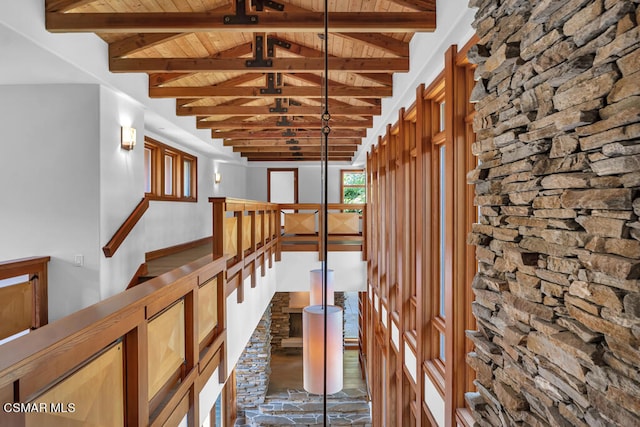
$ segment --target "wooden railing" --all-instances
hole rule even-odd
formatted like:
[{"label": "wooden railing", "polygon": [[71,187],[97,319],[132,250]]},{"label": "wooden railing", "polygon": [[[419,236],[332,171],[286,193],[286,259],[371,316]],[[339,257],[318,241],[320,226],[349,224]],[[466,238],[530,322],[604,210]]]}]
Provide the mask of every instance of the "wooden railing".
[{"label": "wooden railing", "polygon": [[106,257],[112,257],[120,246],[149,207],[149,197],[144,197],[141,201],[118,229],[108,243],[103,248],[103,252]]},{"label": "wooden railing", "polygon": [[42,327],[48,323],[47,267],[51,257],[32,257],[22,259],[0,262],[0,280],[15,278],[26,277],[18,283],[0,288],[0,339],[6,338],[23,331]]},{"label": "wooden railing", "polygon": [[[282,233],[278,249],[282,251],[319,251],[319,259],[322,259],[322,250],[323,241],[321,204],[279,204],[279,208],[284,212],[284,221]],[[328,251],[362,251],[363,261],[367,259],[365,242],[366,236],[366,204],[328,204]]]},{"label": "wooden railing", "polygon": [[257,269],[264,275],[267,267],[271,268],[274,256],[278,260],[277,244],[279,235],[279,207],[275,204],[230,198],[210,198],[213,210],[213,256],[223,256],[227,261],[226,295],[230,295],[236,289],[238,304],[244,300],[244,291],[241,285],[246,277],[251,277],[251,287],[256,287]]},{"label": "wooden railing", "polygon": [[[0,426],[62,426],[70,423],[112,426],[174,425],[188,415],[189,425],[199,425],[199,394],[217,368],[220,382],[226,380],[226,298],[237,290],[239,303],[244,300],[244,280],[250,278],[252,287],[256,286],[258,274],[264,276],[274,260],[279,260],[279,245],[288,235],[281,236],[280,209],[317,210],[317,205],[281,205],[226,198],[211,198],[213,213],[213,254],[162,275],[34,331],[0,347]],[[339,221],[330,225],[332,238],[351,239],[362,245],[364,233],[356,231],[354,219],[345,234]],[[352,209],[353,205],[331,205],[331,210]],[[346,243],[332,240],[331,246]],[[38,274],[46,278],[46,268]],[[26,266],[31,260],[22,260]]]},{"label": "wooden railing", "polygon": [[226,342],[224,281],[226,259],[207,256],[45,326],[0,347],[0,426],[62,426],[71,423],[110,426],[133,426],[175,424],[188,413],[197,420],[198,395],[214,371],[218,369],[220,382],[226,378],[225,366]]}]

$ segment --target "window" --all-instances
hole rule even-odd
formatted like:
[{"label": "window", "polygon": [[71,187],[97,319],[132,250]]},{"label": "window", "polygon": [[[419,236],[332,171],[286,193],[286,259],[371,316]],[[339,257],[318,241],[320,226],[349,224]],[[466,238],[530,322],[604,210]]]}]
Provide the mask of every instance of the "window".
[{"label": "window", "polygon": [[195,166],[196,159],[194,158],[183,156],[182,183],[183,181],[183,197],[190,198],[195,194],[195,183],[197,182],[197,178],[195,175]]},{"label": "window", "polygon": [[169,153],[164,155],[164,188],[163,195],[168,196],[174,196],[174,180],[176,176],[174,169],[176,165],[174,161],[175,156],[171,153]]},{"label": "window", "polygon": [[446,148],[444,144],[439,147],[439,228],[438,232],[439,238],[439,249],[438,253],[439,259],[439,308],[438,313],[441,318],[445,320],[445,290],[446,286],[445,269],[446,234],[446,162]]},{"label": "window", "polygon": [[[341,203],[346,204],[362,204],[366,203],[366,178],[364,170],[341,170]],[[345,210],[345,212],[355,212],[362,213],[362,209],[353,209],[349,210]]]},{"label": "window", "polygon": [[197,158],[194,156],[163,144],[145,136],[144,166],[145,184],[145,194],[152,199],[156,200],[179,201],[197,201]]},{"label": "window", "polygon": [[155,169],[153,165],[153,161],[154,157],[153,148],[149,147],[145,143],[144,154],[144,162],[145,184],[145,193],[149,195],[152,191],[153,176],[152,171]]}]

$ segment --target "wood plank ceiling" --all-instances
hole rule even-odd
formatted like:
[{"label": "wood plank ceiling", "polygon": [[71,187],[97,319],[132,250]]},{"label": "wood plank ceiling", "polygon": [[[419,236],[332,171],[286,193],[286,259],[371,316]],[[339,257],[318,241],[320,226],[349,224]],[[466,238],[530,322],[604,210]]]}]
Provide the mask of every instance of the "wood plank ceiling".
[{"label": "wood plank ceiling", "polygon": [[[320,161],[322,97],[324,59],[322,34],[324,0],[46,0],[46,28],[52,32],[94,32],[109,44],[109,63],[111,72],[146,72],[149,76],[149,96],[176,99],[176,115],[194,117],[198,128],[211,129],[212,138],[220,138],[249,161]],[[381,99],[392,95],[393,72],[406,72],[409,68],[409,42],[415,32],[434,31],[436,21],[435,0],[329,0],[329,110],[330,114],[329,161],[351,161],[374,116],[381,114]]]}]

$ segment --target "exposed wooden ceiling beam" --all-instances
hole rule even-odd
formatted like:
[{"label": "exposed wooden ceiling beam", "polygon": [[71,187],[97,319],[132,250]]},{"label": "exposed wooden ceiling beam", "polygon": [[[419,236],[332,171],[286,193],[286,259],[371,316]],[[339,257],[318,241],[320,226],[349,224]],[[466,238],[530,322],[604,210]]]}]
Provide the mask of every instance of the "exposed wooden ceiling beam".
[{"label": "exposed wooden ceiling beam", "polygon": [[[271,111],[273,107],[267,106],[203,106],[201,107],[178,107],[175,113],[179,116],[199,115],[214,116],[218,115],[227,116],[243,116],[252,117],[256,116],[273,117],[281,117],[283,114],[295,116],[316,116],[319,118],[322,113],[322,106],[288,106],[286,113],[275,111]],[[330,112],[332,116],[357,115],[368,116],[381,114],[381,106],[330,106]]]},{"label": "exposed wooden ceiling beam", "polygon": [[[317,129],[309,130],[295,130],[291,131],[296,135],[284,136],[285,130],[271,130],[249,131],[244,130],[238,131],[212,131],[212,137],[217,138],[222,138],[226,141],[233,139],[243,140],[246,139],[265,139],[272,138],[276,139],[285,137],[290,138],[294,138],[299,140],[306,139],[312,139],[318,141],[322,135],[319,124]],[[336,129],[332,124],[332,129],[330,135],[331,138],[361,138],[366,137],[366,129]]]},{"label": "exposed wooden ceiling beam", "polygon": [[334,35],[364,43],[373,47],[394,55],[401,57],[405,57],[409,56],[409,44],[405,42],[383,34],[373,33],[337,33]]},{"label": "exposed wooden ceiling beam", "polygon": [[45,8],[47,12],[58,12],[62,13],[72,9],[80,7],[96,1],[97,0],[45,0]]},{"label": "exposed wooden ceiling beam", "polygon": [[[312,162],[317,162],[323,159],[322,157],[314,153],[240,153],[241,157],[246,157],[248,161],[261,162],[303,162],[307,161]],[[354,155],[349,156],[333,154],[329,154],[329,162],[350,162]]]},{"label": "exposed wooden ceiling beam", "polygon": [[[321,125],[320,120],[301,120],[297,117],[295,120],[289,119],[290,125],[279,125],[280,119],[273,118],[257,121],[245,121],[240,118],[236,118],[221,120],[204,120],[200,116],[195,126],[199,129],[281,129],[281,132],[288,128],[321,129]],[[373,117],[367,117],[363,120],[354,120],[335,118],[331,118],[331,129],[369,128],[373,125]]]},{"label": "exposed wooden ceiling beam", "polygon": [[[321,98],[325,96],[320,87],[314,86],[287,86],[278,88],[280,93],[261,93],[262,87],[253,87],[245,86],[241,87],[213,86],[207,86],[203,87],[151,87],[148,95],[152,98],[197,98],[230,97],[283,98],[297,97],[316,98]],[[329,97],[349,97],[372,98],[386,97],[392,95],[392,87],[371,87],[335,86],[329,85]]]},{"label": "exposed wooden ceiling beam", "polygon": [[[324,52],[301,45],[278,36],[277,39],[286,43],[290,46],[286,49],[282,48],[276,45],[276,47],[298,55],[313,58],[324,58]],[[324,83],[321,76],[310,74],[305,74],[307,80],[318,86],[322,86]],[[381,77],[377,80],[373,80],[377,83],[387,86],[392,87],[392,79],[388,79]],[[368,80],[372,80],[369,74],[355,73],[354,74]],[[329,78],[328,86],[337,85],[341,84],[330,79]],[[285,75],[296,78],[296,73],[287,72]],[[407,46],[407,54],[401,56],[406,57],[409,57],[408,44]],[[337,58],[330,54],[329,58]],[[388,85],[384,83],[388,81]],[[377,75],[378,73],[373,74]]]},{"label": "exposed wooden ceiling beam", "polygon": [[[178,38],[187,35],[183,33],[150,33],[146,34],[138,34],[119,41],[115,42],[109,44],[109,57],[124,57],[152,47]],[[211,58],[232,58],[239,57],[253,53],[252,43],[248,42],[209,56]]]},{"label": "exposed wooden ceiling beam", "polygon": [[[159,74],[150,74],[149,79],[149,87],[159,86],[183,78],[188,77],[193,75],[193,73],[161,73]],[[232,58],[237,56],[241,56],[252,53],[252,43],[246,43],[216,54],[211,56],[211,58]],[[236,80],[230,79],[226,82],[222,83],[218,85],[233,85],[245,83],[259,78],[259,76],[250,77],[249,75],[243,74],[242,76],[238,76]]]},{"label": "exposed wooden ceiling beam", "polygon": [[[193,75],[192,73],[154,73],[149,75],[149,87],[155,87],[170,83],[173,81]],[[260,79],[264,79],[264,74],[245,73],[214,85],[218,87],[225,86],[234,86],[256,81]]]},{"label": "exposed wooden ceiling beam", "polygon": [[[110,58],[110,71],[115,72],[145,72],[152,73],[175,72],[182,73],[187,72],[191,73],[198,72],[233,72],[252,73],[275,72],[293,72],[324,71],[324,58],[272,58],[272,66],[256,67],[247,67],[246,59],[240,58],[219,59],[207,58]],[[354,72],[363,71],[369,73],[409,72],[409,58],[329,58],[328,65],[330,71]]]},{"label": "exposed wooden ceiling beam", "polygon": [[[191,34],[192,33],[139,33],[125,39],[118,41],[109,44],[109,57],[121,57],[133,54],[148,48]],[[208,12],[228,12],[232,10],[229,4],[215,9]],[[250,42],[249,47],[248,53],[252,52]],[[242,56],[239,53],[234,56]],[[222,52],[217,55],[223,54]],[[215,57],[218,55],[211,56]]]},{"label": "exposed wooden ceiling beam", "polygon": [[[319,146],[291,146],[287,147],[281,146],[254,146],[250,147],[242,146],[233,146],[233,152],[260,153],[278,153],[301,152],[309,152],[320,153],[324,147]],[[329,145],[329,153],[341,153],[348,152],[352,154],[357,150],[358,146],[356,145]]]},{"label": "exposed wooden ceiling beam", "polygon": [[[284,147],[297,146],[320,146],[321,142],[319,137],[313,138],[265,139],[259,139],[255,140],[251,139],[238,139],[240,140],[228,139],[223,141],[223,146],[280,146]],[[357,145],[361,144],[361,139],[357,138],[336,138],[330,135],[330,145]],[[295,143],[291,143],[292,139]]]},{"label": "exposed wooden ceiling beam", "polygon": [[386,86],[393,86],[393,75],[389,73],[384,74],[382,73],[358,73],[359,76],[363,78],[372,82],[380,84]]},{"label": "exposed wooden ceiling beam", "polygon": [[[287,73],[286,76],[290,78],[305,82],[310,83],[319,88],[323,87],[324,83],[322,77],[318,75],[310,73]],[[380,101],[379,97],[375,97],[374,99],[359,97],[357,97],[358,100],[372,105],[379,105]],[[334,86],[340,86],[341,84],[333,80],[329,79],[328,81],[329,89]],[[372,89],[379,88],[378,86],[373,87],[365,86],[358,86],[368,91]],[[393,92],[393,86],[382,86],[387,87]]]},{"label": "exposed wooden ceiling beam", "polygon": [[415,10],[422,11],[436,12],[436,0],[388,0],[399,5],[411,8]]},{"label": "exposed wooden ceiling beam", "polygon": [[[239,106],[248,104],[256,101],[256,98],[233,98],[235,99],[228,100],[215,105],[222,107],[223,106]],[[180,107],[185,106],[189,106],[201,100],[197,98],[176,98],[176,106]]]},{"label": "exposed wooden ceiling beam", "polygon": [[135,35],[109,44],[109,57],[122,57],[133,54],[145,49],[176,39],[185,35],[184,33],[146,33]]},{"label": "exposed wooden ceiling beam", "polygon": [[[196,12],[134,13],[68,13],[46,12],[46,29],[52,32],[107,32],[111,33],[194,32],[309,32],[317,33],[324,31],[324,12],[257,13],[258,23],[237,24],[231,25],[225,23],[226,13]],[[436,12],[330,12],[328,18],[333,32],[381,32],[385,33],[404,32],[434,31],[436,27]]]}]

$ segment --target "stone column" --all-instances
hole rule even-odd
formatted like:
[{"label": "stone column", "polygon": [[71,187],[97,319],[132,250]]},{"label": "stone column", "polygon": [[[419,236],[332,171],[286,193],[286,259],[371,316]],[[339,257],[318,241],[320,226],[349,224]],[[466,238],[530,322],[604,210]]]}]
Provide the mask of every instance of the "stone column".
[{"label": "stone column", "polygon": [[271,355],[271,337],[270,333],[271,325],[271,306],[269,306],[263,315],[247,346],[240,357],[236,367],[236,373],[237,403],[239,411],[249,408],[257,408],[259,404],[264,402],[269,383]]}]

